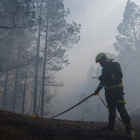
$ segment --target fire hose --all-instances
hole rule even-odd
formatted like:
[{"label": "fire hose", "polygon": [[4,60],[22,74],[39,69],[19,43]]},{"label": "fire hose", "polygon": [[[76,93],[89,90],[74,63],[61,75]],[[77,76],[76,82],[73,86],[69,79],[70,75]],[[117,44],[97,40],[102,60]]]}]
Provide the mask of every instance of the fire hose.
[{"label": "fire hose", "polygon": [[[63,114],[74,108],[86,100],[94,95],[96,95],[95,93],[94,93],[90,95],[83,100],[78,103],[72,107],[65,111],[59,114],[52,117],[51,119]],[[100,99],[103,103],[113,115],[115,115],[121,123],[123,123],[125,126],[135,130],[140,131],[140,129],[134,128],[127,125],[120,119],[116,116],[117,115],[113,113],[107,106],[104,102],[98,92],[97,94],[98,95]],[[95,78],[95,77],[94,76],[94,78]],[[98,77],[97,76],[97,78],[98,78]],[[93,79],[93,78],[92,77],[92,79]]]}]

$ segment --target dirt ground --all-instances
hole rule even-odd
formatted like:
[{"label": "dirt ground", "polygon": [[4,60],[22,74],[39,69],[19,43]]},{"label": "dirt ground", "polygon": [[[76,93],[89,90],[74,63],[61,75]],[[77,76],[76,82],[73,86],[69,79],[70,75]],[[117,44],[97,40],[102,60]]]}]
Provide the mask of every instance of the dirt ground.
[{"label": "dirt ground", "polygon": [[[30,118],[30,116],[26,115],[19,114],[11,112],[0,110],[0,140],[125,140],[126,138],[126,134],[124,125],[122,124],[117,120],[116,123],[116,129],[118,129],[114,132],[103,132],[101,131],[102,127],[107,125],[109,123],[107,122],[94,122],[76,121],[62,120],[54,119],[34,118]],[[133,127],[140,129],[140,115],[136,116],[131,116],[132,122]],[[138,131],[134,130],[136,138],[135,140],[140,140],[140,131]]]}]

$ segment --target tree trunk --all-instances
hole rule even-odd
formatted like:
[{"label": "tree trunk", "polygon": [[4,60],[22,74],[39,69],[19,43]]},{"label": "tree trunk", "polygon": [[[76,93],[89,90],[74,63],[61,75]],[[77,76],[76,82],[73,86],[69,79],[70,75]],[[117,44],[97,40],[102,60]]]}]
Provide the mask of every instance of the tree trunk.
[{"label": "tree trunk", "polygon": [[[2,109],[5,110],[6,110],[6,105],[7,93],[7,89],[8,77],[8,73],[10,72],[6,71],[5,80],[4,88],[3,99],[3,104]],[[8,69],[9,61],[9,54],[10,50],[8,48],[8,58],[7,62],[6,69]]]},{"label": "tree trunk", "polygon": [[16,98],[16,93],[17,85],[18,71],[19,57],[19,45],[18,48],[18,56],[17,61],[16,74],[15,81],[14,92],[13,105],[13,112],[15,112]]},{"label": "tree trunk", "polygon": [[26,72],[25,77],[24,86],[23,99],[23,105],[22,110],[22,114],[24,114],[24,107],[25,95],[26,82],[27,74],[27,69],[26,67]]},{"label": "tree trunk", "polygon": [[41,101],[41,91],[39,94],[39,101],[38,99],[39,103],[38,106],[37,113],[39,113]]},{"label": "tree trunk", "polygon": [[36,114],[37,108],[37,92],[38,78],[38,67],[39,53],[40,41],[41,27],[41,22],[42,8],[42,4],[43,0],[41,0],[40,14],[39,21],[38,37],[37,47],[36,60],[35,77],[35,82],[34,91],[34,95],[33,110],[33,114]]},{"label": "tree trunk", "polygon": [[33,95],[34,83],[34,79],[33,77],[32,89],[31,97],[30,110],[30,116],[32,113],[32,105],[33,99]]},{"label": "tree trunk", "polygon": [[8,71],[6,71],[5,80],[4,90],[3,97],[3,105],[2,109],[5,110],[6,110],[6,105],[7,93],[7,89],[8,75]]},{"label": "tree trunk", "polygon": [[44,89],[45,81],[45,77],[46,63],[46,53],[48,45],[47,44],[48,28],[48,18],[47,20],[46,33],[46,39],[45,46],[44,59],[43,70],[43,74],[42,87],[42,92],[41,105],[41,117],[43,117],[44,107]]},{"label": "tree trunk", "polygon": [[133,20],[131,17],[132,23],[132,27],[134,32],[135,42],[136,50],[138,47],[138,40],[136,36],[136,33]]},{"label": "tree trunk", "polygon": [[99,121],[99,102],[98,104],[98,123]]},{"label": "tree trunk", "polygon": [[83,122],[84,120],[84,101],[83,103]]}]

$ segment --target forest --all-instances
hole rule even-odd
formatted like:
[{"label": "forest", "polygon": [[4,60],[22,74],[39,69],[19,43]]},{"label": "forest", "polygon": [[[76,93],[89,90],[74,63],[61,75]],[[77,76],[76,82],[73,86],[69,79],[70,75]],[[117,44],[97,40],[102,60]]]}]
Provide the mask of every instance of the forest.
[{"label": "forest", "polygon": [[[72,110],[56,118],[52,119],[50,118],[61,112],[57,107],[59,102],[58,97],[61,91],[60,89],[65,86],[65,82],[56,80],[55,74],[63,70],[71,64],[68,55],[68,51],[85,39],[81,38],[82,25],[74,21],[70,23],[67,21],[67,17],[71,14],[69,8],[65,8],[66,1],[62,0],[0,0],[0,133],[1,131],[0,139],[4,140],[19,139],[29,139],[42,140],[47,138],[51,140],[54,139],[94,139],[124,139],[124,125],[116,119],[116,127],[118,130],[116,133],[112,132],[101,132],[101,127],[106,125],[108,122],[108,109],[103,105],[98,96],[90,98],[82,103]],[[139,93],[140,89],[139,82],[140,76],[139,72],[140,66],[139,56],[140,50],[140,7],[135,3],[128,0],[124,10],[122,20],[117,27],[117,34],[115,37],[115,41],[112,45],[118,55],[111,53],[107,47],[105,53],[116,61],[120,63],[123,73],[123,82],[125,91],[126,107],[132,120],[132,126],[135,128],[136,140],[140,138],[140,121],[140,108],[139,103],[140,95]],[[88,72],[86,75],[86,80],[81,82],[83,84],[77,84],[71,91],[67,90],[64,103],[61,108],[64,111],[84,99],[95,91],[99,83],[98,79],[92,79],[92,77],[99,77],[101,74],[101,67],[95,65],[95,58],[94,63],[90,65]],[[83,52],[83,56],[79,55],[82,50],[82,46],[76,55],[77,57],[84,57],[84,55],[90,55]],[[102,99],[105,101],[103,90],[100,93]],[[76,69],[71,71],[70,76],[75,73]],[[95,52],[98,48],[97,46],[91,51]],[[81,62],[81,64],[88,63],[86,58],[85,62]],[[86,50],[88,50],[88,45],[85,45]],[[83,66],[79,73],[82,73]],[[103,47],[100,51],[101,53],[104,49]],[[96,33],[97,37],[101,36]],[[80,66],[77,62],[75,65]],[[88,38],[90,38],[90,34],[89,32]],[[101,42],[100,38],[97,42]]]},{"label": "forest", "polygon": [[[11,2],[10,0],[0,1],[0,17],[1,21],[0,26],[1,33],[0,34],[0,80],[1,84],[0,93],[0,108],[4,110],[26,114],[34,114],[38,113],[41,117],[51,116],[57,113],[53,108],[53,104],[50,103],[57,98],[59,92],[59,88],[63,87],[65,83],[55,80],[55,73],[64,69],[64,67],[70,64],[69,60],[67,59],[68,55],[66,54],[68,50],[72,49],[73,45],[79,42],[81,25],[73,21],[72,24],[67,23],[66,18],[70,13],[69,9],[65,10],[64,2],[56,0],[51,1],[47,0],[38,1],[38,0],[28,0],[19,1],[15,0]],[[139,94],[139,68],[140,64],[139,60],[140,28],[140,7],[133,2],[128,1],[123,14],[123,21],[118,26],[118,35],[116,35],[116,44],[114,41],[114,48],[119,54],[116,56],[105,51],[109,56],[113,58],[121,64],[124,75],[124,84],[126,95],[126,100],[130,102],[127,106],[129,113],[131,113],[139,108],[138,103]],[[101,71],[100,67],[96,68],[92,65],[89,70],[86,82],[74,88],[73,93],[69,93],[71,98],[75,97],[76,102],[91,94],[96,88],[98,84],[98,80],[88,80],[95,76],[99,76]],[[95,101],[89,106],[84,106],[88,116],[93,116],[94,112],[96,112],[96,107],[98,103]],[[98,117],[94,115],[94,122]],[[101,96],[104,100],[104,97],[101,93]],[[103,105],[101,110],[104,110]],[[132,101],[136,100],[136,102]],[[107,116],[103,119],[107,118]]]},{"label": "forest", "polygon": [[80,39],[79,33],[80,31],[81,25],[74,22],[71,24],[67,24],[65,17],[70,13],[69,9],[65,10],[64,5],[62,0],[12,0],[2,0],[0,3],[0,44],[0,81],[1,85],[0,90],[0,109],[25,114],[34,114],[38,113],[41,117],[51,115],[54,111],[51,105],[47,105],[57,96],[58,91],[57,87],[63,86],[63,82],[62,84],[61,81],[56,81],[54,74],[70,64],[66,54],[67,50],[71,49],[73,45],[77,43]]}]

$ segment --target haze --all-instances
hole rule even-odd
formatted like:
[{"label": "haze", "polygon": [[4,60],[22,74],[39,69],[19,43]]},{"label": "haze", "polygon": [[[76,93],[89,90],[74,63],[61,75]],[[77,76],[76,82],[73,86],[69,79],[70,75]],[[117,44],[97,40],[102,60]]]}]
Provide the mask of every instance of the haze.
[{"label": "haze", "polygon": [[[114,45],[112,44],[116,42],[116,40],[115,36],[118,35],[117,27],[122,21],[125,8],[127,1],[128,0],[107,0],[109,1],[99,0],[66,0],[64,2],[65,4],[65,8],[69,8],[70,9],[70,13],[67,18],[67,20],[70,24],[73,20],[77,23],[81,24],[81,34],[80,32],[81,39],[78,44],[74,45],[72,49],[68,53],[68,57],[70,61],[71,64],[69,66],[65,67],[63,71],[58,72],[56,75],[57,81],[63,81],[65,86],[60,89],[59,99],[62,99],[63,102],[59,105],[57,107],[57,112],[59,113],[67,109],[77,103],[76,100],[74,103],[72,96],[70,99],[69,97],[73,90],[75,86],[80,85],[87,81],[86,80],[89,69],[93,64],[96,69],[99,65],[95,63],[95,58],[98,53],[103,52],[108,53],[112,53],[118,56],[118,52],[114,49]],[[67,119],[66,118],[70,119],[72,117],[67,117],[74,113],[75,115],[75,112],[67,113],[57,118]],[[140,1],[138,0],[132,0],[136,5],[140,6]],[[100,100],[97,96],[96,98],[100,104],[102,104]],[[92,102],[94,97],[93,96],[90,102]],[[95,89],[93,87],[93,93]],[[101,94],[105,93],[104,92],[102,88],[103,93]],[[128,87],[124,87],[125,89]],[[75,93],[75,97],[77,93]],[[68,104],[69,102],[69,105],[65,105]],[[75,120],[77,119],[76,117]]]}]

